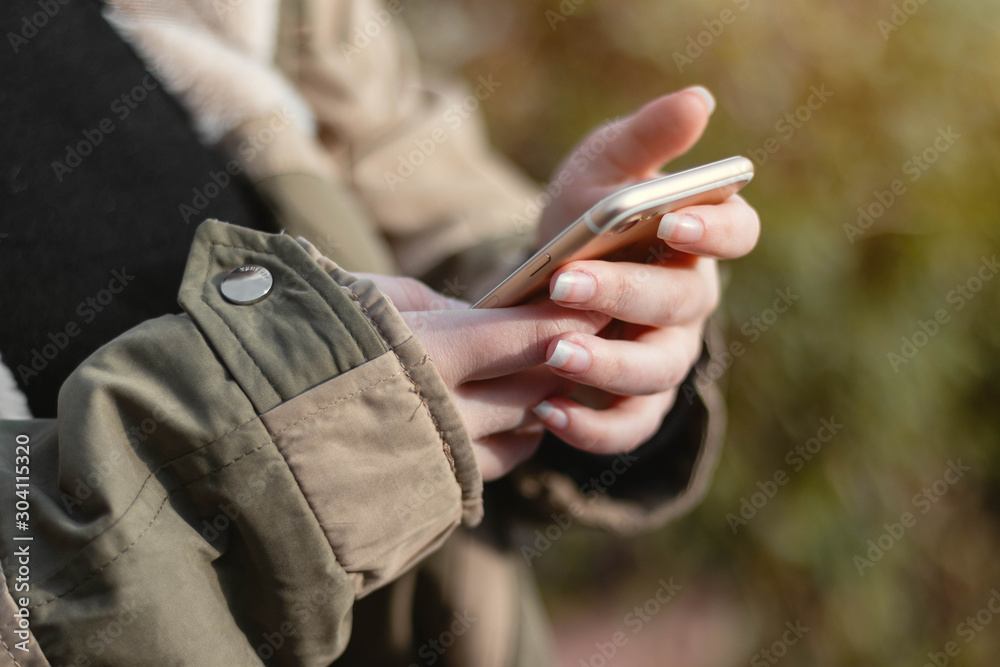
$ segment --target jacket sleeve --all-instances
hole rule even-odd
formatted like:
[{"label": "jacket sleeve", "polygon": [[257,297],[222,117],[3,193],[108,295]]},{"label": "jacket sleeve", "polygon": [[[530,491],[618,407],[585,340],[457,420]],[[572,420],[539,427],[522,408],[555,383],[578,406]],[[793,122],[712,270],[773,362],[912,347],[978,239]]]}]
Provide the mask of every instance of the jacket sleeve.
[{"label": "jacket sleeve", "polygon": [[[328,665],[342,652],[349,638],[354,600],[391,581],[439,546],[459,524],[474,525],[482,518],[481,480],[463,424],[426,352],[373,282],[352,278],[303,242],[208,221],[199,229],[179,296],[184,313],[148,321],[104,346],[75,371],[61,388],[57,420],[0,421],[0,540],[6,585],[0,588],[0,665],[75,664]],[[264,299],[245,306],[229,302],[220,293],[221,280],[233,269],[247,264],[265,268],[274,282]],[[28,501],[25,515],[15,515],[19,490]]]}]

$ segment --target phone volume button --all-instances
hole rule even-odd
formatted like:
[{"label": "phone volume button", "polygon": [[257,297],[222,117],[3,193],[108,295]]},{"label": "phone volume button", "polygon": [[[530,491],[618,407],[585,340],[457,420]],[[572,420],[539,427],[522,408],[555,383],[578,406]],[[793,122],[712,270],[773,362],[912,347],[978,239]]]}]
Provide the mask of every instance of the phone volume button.
[{"label": "phone volume button", "polygon": [[551,254],[545,253],[544,257],[541,257],[537,260],[535,265],[529,276],[534,276],[546,266],[548,265],[551,260]]}]

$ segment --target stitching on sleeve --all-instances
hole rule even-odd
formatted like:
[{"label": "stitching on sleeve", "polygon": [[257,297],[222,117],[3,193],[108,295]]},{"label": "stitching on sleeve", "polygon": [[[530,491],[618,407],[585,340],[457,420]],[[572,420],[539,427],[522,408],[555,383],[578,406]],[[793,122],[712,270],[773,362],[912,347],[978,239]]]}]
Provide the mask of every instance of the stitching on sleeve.
[{"label": "stitching on sleeve", "polygon": [[[406,373],[408,369],[404,368],[403,369],[378,381],[368,385],[346,396],[343,396],[338,399],[325,404],[313,411],[303,416],[294,422],[290,423],[274,433],[273,436],[276,436],[295,426],[301,422],[315,415],[339,404],[394,378]],[[413,368],[425,364],[430,358],[425,356],[423,359],[409,368]]]},{"label": "stitching on sleeve", "polygon": [[[168,466],[179,460],[197,453],[201,450],[212,445],[254,421],[258,420],[256,413],[254,417],[238,425],[229,431],[216,438],[189,451],[162,462],[156,468],[149,472],[140,485],[136,495],[126,508],[122,511],[121,515],[88,542],[84,547],[88,546],[112,529],[118,524],[137,502],[147,483],[159,472]],[[47,577],[59,571],[63,566],[59,566],[51,573],[44,576]]]},{"label": "stitching on sleeve", "polygon": [[[255,453],[267,445],[273,442],[273,435],[271,438],[253,449],[235,458],[231,461],[220,467],[196,478],[184,482],[168,493],[161,503],[148,525],[141,531],[131,544],[106,563],[73,586],[59,595],[44,600],[29,608],[36,609],[49,603],[57,599],[64,597],[81,586],[102,571],[135,546],[141,538],[155,522],[169,498],[183,488],[215,474],[248,456]],[[372,383],[350,394],[323,406],[308,415],[285,427],[274,434],[276,436],[312,415],[316,414],[356,396],[398,376],[404,374],[406,370],[402,370],[394,374]],[[116,524],[127,514],[129,509],[134,505],[146,483],[154,474],[170,463],[180,458],[195,453],[197,449],[163,463],[159,466],[151,473],[147,477],[133,501],[117,520],[101,533],[102,536]],[[421,361],[413,367],[426,363],[429,359],[426,357]],[[304,495],[307,501],[315,516],[316,512],[309,502],[308,496]],[[293,471],[289,468],[291,474],[298,484]],[[241,427],[237,427],[225,435],[228,435]],[[259,417],[255,417],[252,421],[259,419]],[[284,460],[283,454],[281,459]],[[97,535],[95,539],[101,535]],[[205,447],[200,447],[199,450]],[[334,556],[336,560],[336,554]]]},{"label": "stitching on sleeve", "polygon": [[3,647],[7,654],[11,659],[16,667],[23,667],[19,661],[14,657],[9,648],[7,644],[4,640],[1,631],[0,634],[0,643]]},{"label": "stitching on sleeve", "polygon": [[[461,488],[461,482],[458,478],[456,464],[451,451],[451,447],[444,434],[434,413],[427,402],[426,398],[400,358],[395,348],[390,345],[390,350],[397,360],[432,422],[442,444],[443,453],[447,460]],[[375,321],[352,289],[348,287],[346,291],[368,320],[376,329],[384,341],[389,345],[389,339],[385,334],[378,322]],[[425,354],[424,358],[418,365],[422,364],[429,360],[429,355]]]},{"label": "stitching on sleeve", "polygon": [[222,466],[181,484],[166,494],[148,525],[144,528],[128,546],[102,566],[92,572],[73,586],[59,594],[46,599],[28,608],[37,609],[53,601],[64,597],[86,583],[133,548],[154,523],[170,498],[183,488],[215,474],[229,467],[244,458],[259,451],[273,442],[270,438],[253,449],[239,456]]}]

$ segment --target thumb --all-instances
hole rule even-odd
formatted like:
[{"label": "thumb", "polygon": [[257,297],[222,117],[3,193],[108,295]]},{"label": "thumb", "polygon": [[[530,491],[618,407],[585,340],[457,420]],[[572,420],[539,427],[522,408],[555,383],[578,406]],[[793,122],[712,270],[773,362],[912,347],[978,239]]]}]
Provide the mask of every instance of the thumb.
[{"label": "thumb", "polygon": [[664,164],[686,153],[700,138],[715,107],[715,100],[706,88],[696,86],[666,95],[650,102],[633,114],[591,133],[570,157],[571,163],[584,171],[582,180],[594,185],[606,185],[634,180],[645,180],[656,174]]}]

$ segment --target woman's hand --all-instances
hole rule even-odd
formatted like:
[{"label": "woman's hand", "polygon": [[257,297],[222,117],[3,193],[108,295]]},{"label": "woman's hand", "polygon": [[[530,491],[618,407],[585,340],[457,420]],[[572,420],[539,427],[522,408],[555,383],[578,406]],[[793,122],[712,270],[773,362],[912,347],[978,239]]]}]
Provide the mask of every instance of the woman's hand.
[{"label": "woman's hand", "polygon": [[[750,252],[759,236],[759,221],[754,209],[736,195],[719,205],[690,207],[663,217],[657,234],[664,241],[663,254],[644,263],[581,261],[563,266],[550,280],[550,298],[567,309],[598,312],[620,321],[600,335],[579,331],[557,335],[549,344],[545,360],[555,375],[618,395],[609,408],[595,411],[557,393],[535,408],[546,426],[568,443],[590,452],[611,453],[630,450],[653,435],[676,398],[676,390],[700,355],[703,327],[719,301],[719,282],[715,258],[735,258]],[[564,163],[562,171],[576,169],[575,178],[543,213],[539,240],[548,240],[600,199],[626,185],[657,177],[661,166],[692,148],[704,130],[715,103],[708,91],[694,87],[657,99],[627,118],[589,135]]]},{"label": "woman's hand", "polygon": [[581,309],[571,311],[550,302],[497,310],[472,310],[463,302],[446,298],[414,279],[358,274],[375,281],[393,302],[412,332],[421,340],[449,389],[473,441],[474,453],[485,481],[498,478],[532,455],[540,442],[544,429],[531,409],[546,397],[567,394],[575,384],[552,373],[543,365],[550,342],[571,331],[585,335],[597,333],[611,318]]}]

